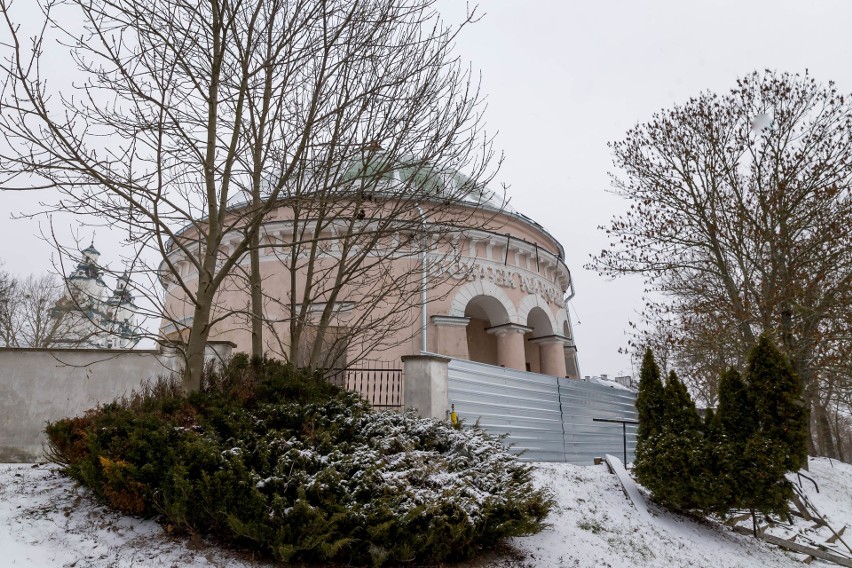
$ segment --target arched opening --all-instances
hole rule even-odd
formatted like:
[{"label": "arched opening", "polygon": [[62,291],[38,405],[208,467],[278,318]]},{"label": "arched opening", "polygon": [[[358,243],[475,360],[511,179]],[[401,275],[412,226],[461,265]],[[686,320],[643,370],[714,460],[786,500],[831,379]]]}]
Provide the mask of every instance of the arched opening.
[{"label": "arched opening", "polygon": [[529,340],[553,335],[553,331],[550,320],[542,308],[538,307],[533,307],[528,314],[526,325],[532,330],[524,335],[524,339],[526,362],[526,370],[531,372],[542,373],[541,349],[539,345]]},{"label": "arched opening", "polygon": [[469,360],[494,365],[498,365],[498,349],[496,336],[485,332],[487,328],[509,323],[509,317],[506,309],[500,301],[490,296],[480,295],[472,298],[465,307],[464,316],[471,319],[466,328]]}]

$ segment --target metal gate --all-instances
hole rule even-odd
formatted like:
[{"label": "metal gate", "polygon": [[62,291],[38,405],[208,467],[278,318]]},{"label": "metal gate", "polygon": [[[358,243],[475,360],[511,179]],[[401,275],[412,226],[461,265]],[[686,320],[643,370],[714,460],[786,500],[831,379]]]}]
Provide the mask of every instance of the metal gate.
[{"label": "metal gate", "polygon": [[[560,378],[456,359],[449,363],[448,396],[458,415],[468,425],[477,424],[487,432],[506,435],[505,441],[512,451],[522,453],[521,459],[533,461],[551,461],[590,465],[595,457],[609,453],[622,456],[624,441],[622,424],[594,421],[600,419],[636,421],[635,392],[579,380]],[[626,425],[627,460],[632,462],[635,446],[635,425]]]}]

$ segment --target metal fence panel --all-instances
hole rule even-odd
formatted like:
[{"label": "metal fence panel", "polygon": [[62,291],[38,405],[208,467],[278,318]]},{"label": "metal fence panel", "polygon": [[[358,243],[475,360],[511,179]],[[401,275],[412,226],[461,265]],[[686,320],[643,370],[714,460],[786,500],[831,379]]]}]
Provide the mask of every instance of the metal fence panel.
[{"label": "metal fence panel", "polygon": [[560,378],[558,382],[565,429],[566,461],[579,464],[592,464],[594,457],[601,457],[608,453],[622,457],[624,449],[624,431],[627,435],[627,462],[632,461],[634,457],[636,425],[628,425],[624,428],[619,424],[597,422],[593,419],[637,420],[635,405],[636,396],[634,392],[580,380]]},{"label": "metal fence panel", "polygon": [[458,416],[469,425],[476,423],[489,433],[506,435],[505,442],[513,452],[523,453],[523,459],[538,461],[563,461],[564,446],[558,386],[552,378],[463,360],[452,360],[449,365],[448,399],[454,405]]},{"label": "metal fence panel", "polygon": [[[459,417],[469,425],[476,423],[490,433],[506,436],[505,441],[513,452],[522,453],[521,458],[532,461],[554,461],[591,465],[593,458],[608,453],[621,456],[624,446],[623,428],[618,424],[595,422],[594,418],[605,419],[636,420],[635,393],[589,382],[570,379],[563,379],[462,360],[453,360],[449,364],[448,396]],[[627,460],[632,461],[635,448],[635,426],[629,425],[624,429],[627,434]]]}]

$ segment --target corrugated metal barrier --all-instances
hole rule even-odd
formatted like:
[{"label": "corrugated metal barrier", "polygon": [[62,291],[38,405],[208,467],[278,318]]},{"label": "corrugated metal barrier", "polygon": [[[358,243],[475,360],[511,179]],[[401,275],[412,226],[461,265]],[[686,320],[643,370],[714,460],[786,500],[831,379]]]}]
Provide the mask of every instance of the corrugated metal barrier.
[{"label": "corrugated metal barrier", "polygon": [[[608,453],[622,457],[623,441],[622,424],[595,422],[594,418],[636,421],[635,392],[579,380],[559,378],[455,359],[449,363],[448,397],[458,415],[469,426],[478,423],[481,428],[493,434],[507,434],[505,442],[525,460],[564,462],[591,466],[595,457],[601,457]],[[627,461],[633,461],[636,426],[627,424]]]}]

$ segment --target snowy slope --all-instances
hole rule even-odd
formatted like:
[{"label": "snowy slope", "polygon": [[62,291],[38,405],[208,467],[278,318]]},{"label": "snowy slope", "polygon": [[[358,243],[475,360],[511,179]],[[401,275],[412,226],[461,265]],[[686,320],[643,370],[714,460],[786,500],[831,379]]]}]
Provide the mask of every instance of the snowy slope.
[{"label": "snowy slope", "polygon": [[[563,464],[538,464],[537,484],[551,488],[559,501],[549,521],[553,527],[535,536],[515,539],[510,543],[517,551],[499,559],[490,554],[487,560],[471,563],[478,568],[539,567],[544,568],[567,567],[661,567],[766,568],[803,566],[797,557],[713,523],[700,523],[670,515],[651,505],[652,521],[643,520],[624,495],[616,479],[604,466],[582,467]],[[57,473],[52,466],[0,465],[0,566],[77,567],[213,566],[239,568],[272,566],[195,542],[180,541],[163,534],[157,523],[118,516],[93,503],[87,491]],[[813,459],[810,474],[821,485],[819,495],[808,482],[803,489],[836,529],[852,522],[852,465]],[[830,566],[818,561],[811,566]],[[852,541],[851,527],[847,541]]]},{"label": "snowy slope", "polygon": [[227,552],[170,538],[165,535],[157,523],[118,515],[94,503],[89,492],[58,473],[54,467],[13,464],[0,464],[0,567],[42,567],[107,568],[176,566],[185,567],[253,567],[270,565],[238,560],[236,556]]},{"label": "snowy slope", "polygon": [[[799,558],[748,536],[736,534],[726,527],[713,523],[701,523],[670,514],[650,504],[649,508],[654,516],[651,524],[644,521],[622,492],[615,476],[608,474],[606,467],[575,467],[558,464],[539,464],[538,483],[551,488],[556,494],[559,505],[549,520],[553,528],[534,536],[516,540],[516,545],[530,556],[525,565],[547,567],[609,567],[616,568],[661,567],[766,568],[803,566]],[[811,459],[809,475],[817,480],[821,491],[818,495],[813,486],[806,482],[805,493],[837,530],[845,524],[852,525],[852,465],[821,459]],[[817,560],[811,566],[830,566]],[[846,541],[852,544],[852,526]]]}]

